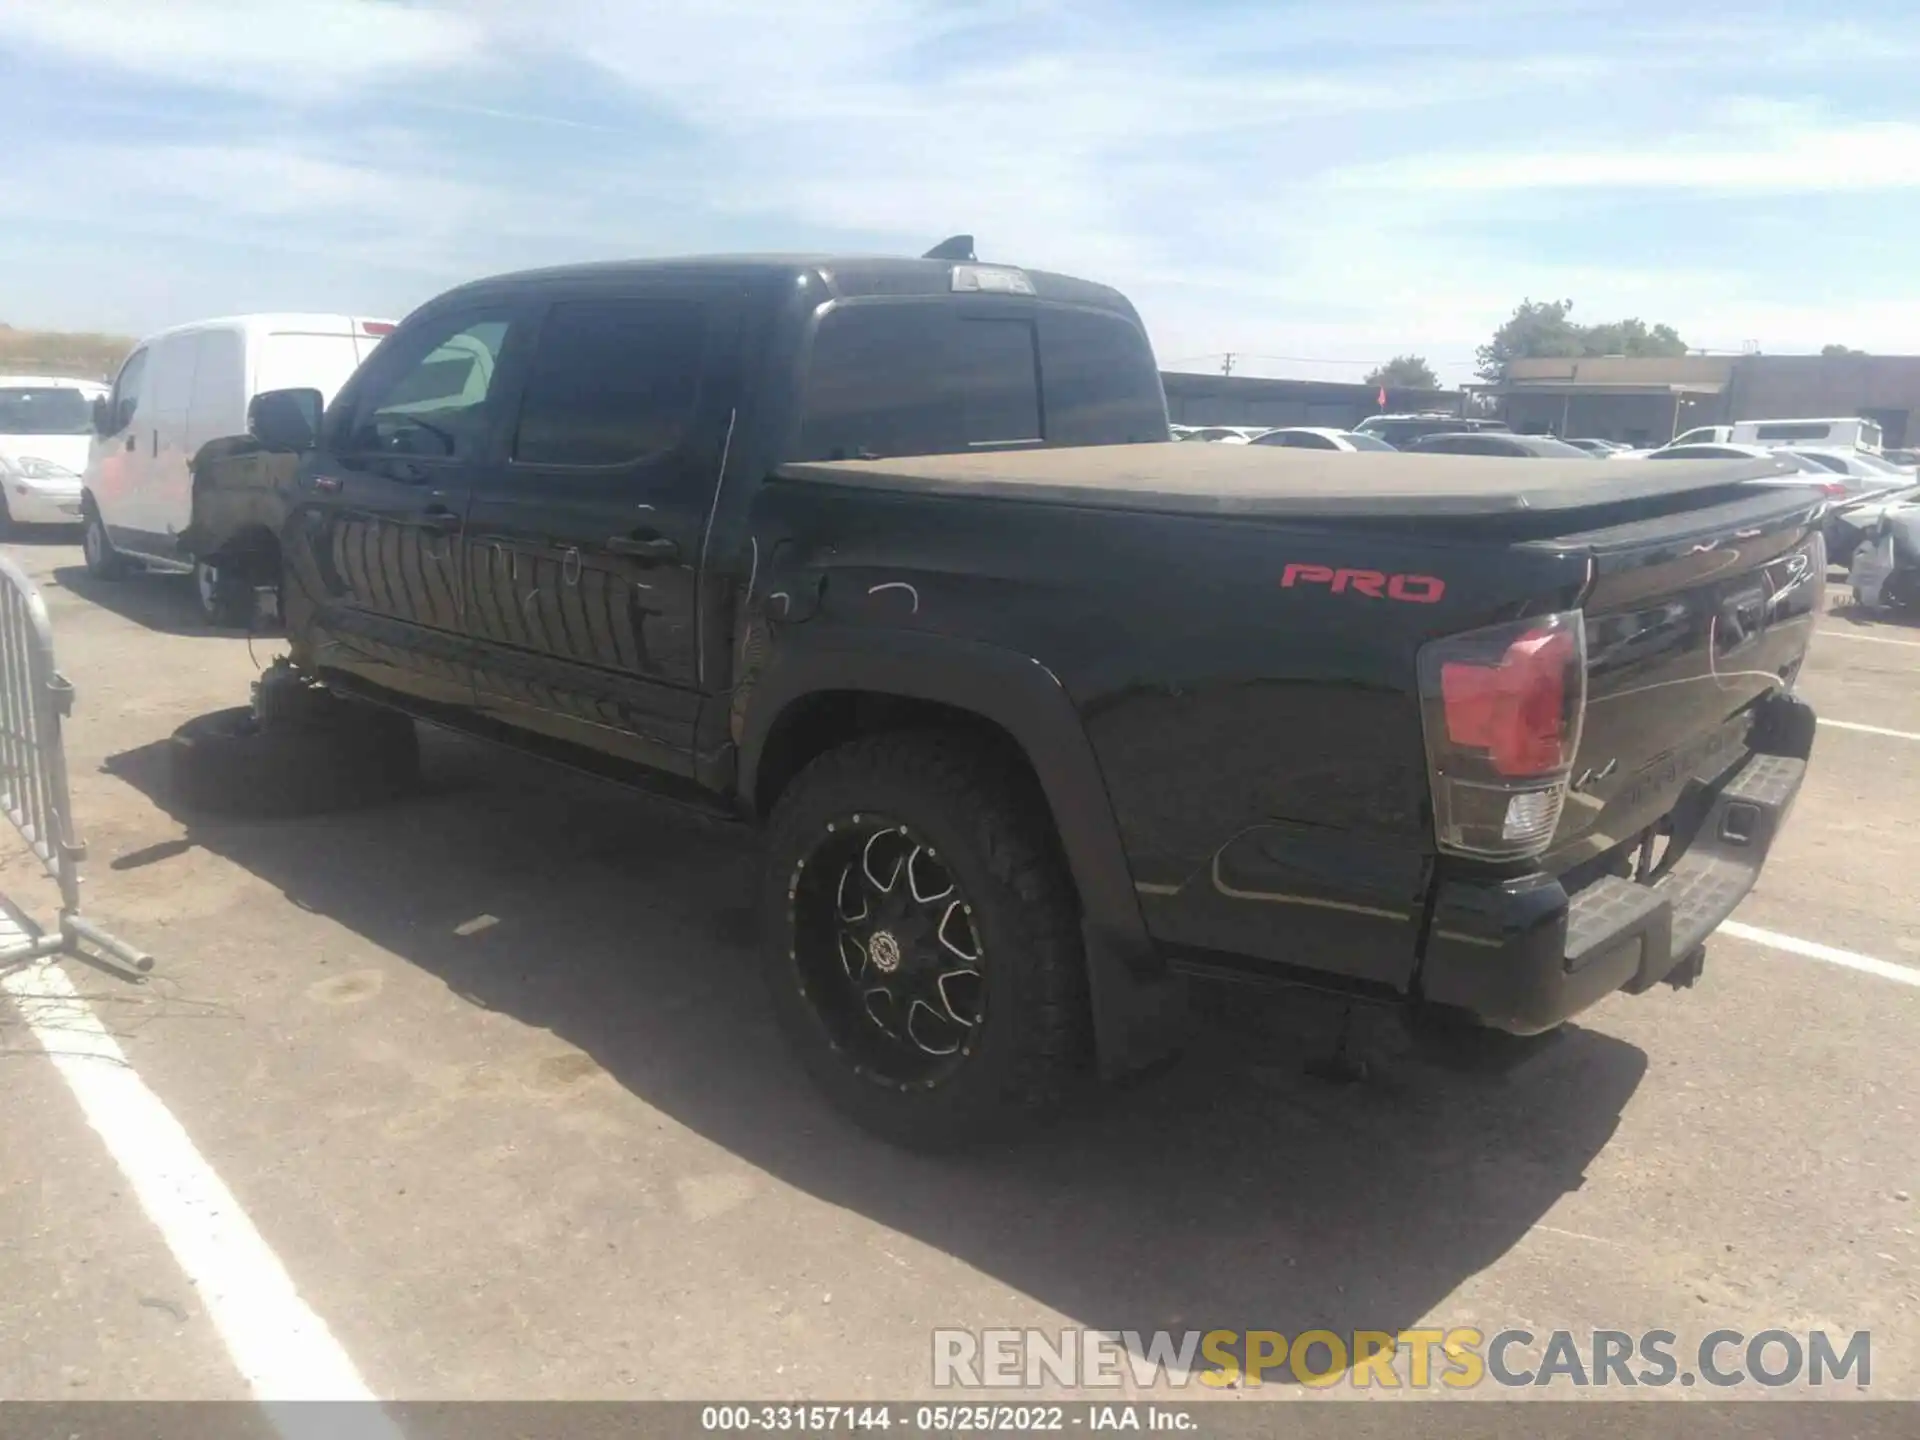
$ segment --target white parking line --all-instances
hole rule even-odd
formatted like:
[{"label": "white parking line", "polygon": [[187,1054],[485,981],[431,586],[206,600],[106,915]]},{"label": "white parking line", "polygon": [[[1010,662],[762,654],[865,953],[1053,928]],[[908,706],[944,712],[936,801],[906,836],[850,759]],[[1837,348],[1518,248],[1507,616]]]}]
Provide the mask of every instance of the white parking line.
[{"label": "white parking line", "polygon": [[1817,723],[1823,726],[1902,739],[1920,741],[1920,733],[1886,728],[1861,723],[1836,720],[1820,717]]},{"label": "white parking line", "polygon": [[[144,1083],[109,1032],[58,964],[34,964],[5,973],[0,983],[69,1088],[183,1270],[256,1399],[276,1406],[270,1417],[283,1434],[309,1431],[326,1413],[278,1405],[296,1401],[371,1401],[375,1398],[322,1319],[301,1300],[288,1273],[172,1113]],[[397,1440],[400,1434],[376,1409],[354,1417],[375,1435]],[[0,916],[0,946],[27,939],[12,921]]]},{"label": "white parking line", "polygon": [[1817,633],[1819,638],[1828,638],[1866,643],[1876,643],[1907,648],[1920,648],[1920,641],[1900,640],[1882,636],[1851,633],[1844,631],[1822,628]]},{"label": "white parking line", "polygon": [[1920,969],[1896,964],[1853,952],[1770,931],[1735,921],[1725,921],[1719,927],[1720,933],[1758,945],[1819,960],[1920,989]]}]

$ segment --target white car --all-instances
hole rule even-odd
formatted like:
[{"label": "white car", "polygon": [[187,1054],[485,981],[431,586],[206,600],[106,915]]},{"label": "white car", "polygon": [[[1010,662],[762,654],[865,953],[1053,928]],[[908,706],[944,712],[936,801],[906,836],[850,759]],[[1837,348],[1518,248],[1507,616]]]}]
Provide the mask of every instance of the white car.
[{"label": "white car", "polygon": [[1748,482],[1755,484],[1793,485],[1817,485],[1829,499],[1850,493],[1846,482],[1832,471],[1808,456],[1787,450],[1759,445],[1727,442],[1674,444],[1635,457],[1647,463],[1675,460],[1771,459],[1791,464],[1797,473]]},{"label": "white car", "polygon": [[1190,428],[1183,438],[1189,441],[1202,441],[1242,445],[1251,443],[1254,438],[1267,432],[1264,427],[1228,426],[1201,426]]},{"label": "white car", "polygon": [[1374,436],[1325,427],[1281,427],[1256,436],[1249,442],[1255,445],[1348,452],[1369,451],[1392,451],[1397,448]]},{"label": "white car", "polygon": [[1778,452],[1802,456],[1819,466],[1848,479],[1850,491],[1863,494],[1912,485],[1916,479],[1915,470],[1888,461],[1879,455],[1857,449],[1802,446],[1778,447]]},{"label": "white car", "polygon": [[104,384],[68,378],[0,375],[0,529],[28,525],[75,525],[81,520],[82,476],[87,462],[93,402],[108,392]]}]

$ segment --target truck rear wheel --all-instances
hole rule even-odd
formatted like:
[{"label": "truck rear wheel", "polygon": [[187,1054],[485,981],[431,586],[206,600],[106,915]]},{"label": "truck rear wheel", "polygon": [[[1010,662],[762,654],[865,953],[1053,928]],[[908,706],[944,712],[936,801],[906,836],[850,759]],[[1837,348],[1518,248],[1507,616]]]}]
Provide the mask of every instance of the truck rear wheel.
[{"label": "truck rear wheel", "polygon": [[970,736],[937,732],[902,732],[861,739],[815,760],[782,795],[771,822],[765,883],[765,972],[782,1026],[814,1081],[835,1105],[862,1126],[900,1145],[933,1150],[1012,1135],[1059,1110],[1085,1066],[1087,1019],[1084,961],[1073,888],[1052,840],[1044,806],[1006,761]]},{"label": "truck rear wheel", "polygon": [[318,720],[260,718],[254,707],[236,707],[202,716],[183,724],[170,739],[172,789],[183,806],[199,812],[257,818],[317,813],[377,803],[403,794],[417,783],[420,752],[413,722],[403,715],[339,701],[339,712]]}]

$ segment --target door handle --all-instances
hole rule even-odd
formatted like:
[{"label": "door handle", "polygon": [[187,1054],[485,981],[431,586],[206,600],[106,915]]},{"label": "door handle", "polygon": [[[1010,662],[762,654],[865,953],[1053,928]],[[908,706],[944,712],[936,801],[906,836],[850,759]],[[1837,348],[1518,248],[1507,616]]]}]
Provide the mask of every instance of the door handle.
[{"label": "door handle", "polygon": [[157,429],[152,432],[151,449],[151,456],[157,458],[158,440]]},{"label": "door handle", "polygon": [[126,436],[124,449],[130,453],[135,449],[137,442],[136,434],[130,433]]},{"label": "door handle", "polygon": [[680,547],[677,541],[663,536],[616,535],[607,539],[604,547],[612,554],[660,562],[676,560],[680,554]]},{"label": "door handle", "polygon": [[432,507],[421,512],[417,522],[424,528],[442,533],[451,533],[457,531],[462,527],[463,519],[457,512],[441,507]]}]

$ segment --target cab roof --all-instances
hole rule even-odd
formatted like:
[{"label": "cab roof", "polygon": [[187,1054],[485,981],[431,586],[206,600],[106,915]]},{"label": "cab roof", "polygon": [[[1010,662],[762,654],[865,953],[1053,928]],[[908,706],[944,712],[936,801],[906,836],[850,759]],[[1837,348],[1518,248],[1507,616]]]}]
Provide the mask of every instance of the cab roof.
[{"label": "cab roof", "polygon": [[603,261],[506,273],[469,282],[428,302],[430,306],[560,287],[610,287],[663,277],[820,286],[823,300],[869,296],[929,296],[953,293],[954,270],[1017,271],[1033,284],[1035,298],[1105,309],[1137,318],[1130,302],[1115,288],[1061,274],[994,262],[822,253],[711,255]]}]

